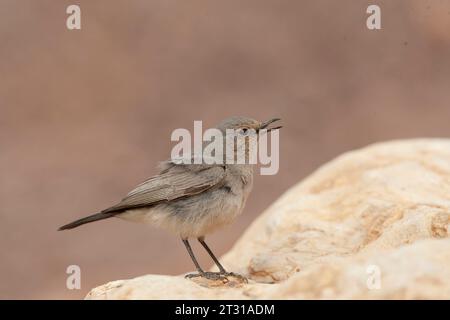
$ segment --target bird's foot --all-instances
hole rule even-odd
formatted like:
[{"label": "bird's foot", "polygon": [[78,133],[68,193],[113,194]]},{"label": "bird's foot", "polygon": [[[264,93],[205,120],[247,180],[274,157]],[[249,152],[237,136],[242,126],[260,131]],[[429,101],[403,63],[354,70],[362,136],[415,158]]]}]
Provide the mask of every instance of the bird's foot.
[{"label": "bird's foot", "polygon": [[185,275],[185,278],[192,279],[190,278],[195,278],[199,277],[207,279],[217,281],[215,280],[220,280],[225,283],[229,281],[226,273],[214,272],[197,272],[199,273],[194,273]]},{"label": "bird's foot", "polygon": [[220,274],[224,275],[226,277],[232,277],[236,278],[240,281],[246,283],[248,283],[248,279],[245,277],[239,274],[231,272],[220,272]]}]

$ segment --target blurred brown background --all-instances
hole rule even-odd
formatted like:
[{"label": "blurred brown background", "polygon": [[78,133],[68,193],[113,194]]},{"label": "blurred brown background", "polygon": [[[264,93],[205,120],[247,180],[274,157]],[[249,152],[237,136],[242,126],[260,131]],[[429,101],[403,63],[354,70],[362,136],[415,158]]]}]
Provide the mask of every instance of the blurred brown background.
[{"label": "blurred brown background", "polygon": [[[275,115],[282,118],[280,173],[275,176],[257,176],[255,188],[244,213],[235,224],[209,237],[210,246],[219,254],[225,253],[253,220],[283,192],[325,162],[346,151],[378,141],[401,138],[450,135],[450,1],[433,0],[369,1],[352,0],[334,1],[238,0],[228,1],[136,0],[110,1],[0,0],[0,298],[81,298],[93,287],[109,281],[152,273],[179,274],[195,269],[179,239],[162,231],[113,219],[88,225],[70,232],[55,232],[58,226],[113,204],[139,182],[156,173],[155,163],[168,157],[171,149],[170,134],[174,128],[192,128],[194,120],[204,120],[209,127],[228,115],[246,115],[263,120]],[[66,30],[66,6],[79,3],[82,11],[82,31]],[[382,11],[382,31],[369,31],[366,27],[366,9],[369,4],[379,4]],[[82,274],[82,290],[66,290],[66,267],[71,264],[80,265]],[[213,264],[196,244],[194,248],[204,266]]]}]

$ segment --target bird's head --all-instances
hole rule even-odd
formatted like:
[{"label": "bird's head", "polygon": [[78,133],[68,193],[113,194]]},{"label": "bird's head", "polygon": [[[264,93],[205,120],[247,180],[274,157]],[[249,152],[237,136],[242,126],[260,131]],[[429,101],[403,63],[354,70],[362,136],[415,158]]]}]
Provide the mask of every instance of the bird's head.
[{"label": "bird's head", "polygon": [[224,132],[228,129],[236,130],[240,134],[245,135],[252,130],[257,133],[259,133],[261,129],[265,129],[268,131],[279,129],[281,128],[281,126],[273,127],[269,128],[269,125],[275,122],[280,120],[279,118],[275,118],[262,122],[251,118],[240,116],[231,117],[224,120],[216,127]]},{"label": "bird's head", "polygon": [[[268,127],[273,123],[280,120],[279,118],[275,118],[265,121],[261,122],[257,120],[251,118],[239,116],[237,117],[231,117],[224,120],[216,127],[225,134],[225,137],[230,136],[230,133],[228,131],[232,130],[233,139],[226,140],[226,143],[233,143],[234,156],[238,157],[239,150],[245,151],[245,156],[247,162],[251,148],[250,138],[253,137],[257,141],[260,135],[264,133],[269,132],[273,130],[278,130],[282,126]],[[245,138],[241,141],[246,142],[240,146],[235,143],[235,138]]]}]

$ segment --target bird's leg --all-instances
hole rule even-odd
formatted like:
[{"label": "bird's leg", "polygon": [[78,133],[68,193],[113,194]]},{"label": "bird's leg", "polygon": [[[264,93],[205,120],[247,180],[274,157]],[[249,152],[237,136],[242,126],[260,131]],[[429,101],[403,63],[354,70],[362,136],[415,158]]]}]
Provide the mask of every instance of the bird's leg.
[{"label": "bird's leg", "polygon": [[194,263],[198,273],[191,274],[187,274],[185,277],[187,278],[202,277],[213,280],[227,280],[225,276],[223,274],[219,273],[209,272],[205,272],[200,266],[197,260],[196,259],[192,249],[187,239],[182,239],[183,242],[191,258]]},{"label": "bird's leg", "polygon": [[199,274],[205,273],[204,272],[200,266],[197,260],[196,259],[191,247],[187,239],[182,239],[183,242],[193,262],[194,263],[197,270]]},{"label": "bird's leg", "polygon": [[199,237],[198,240],[202,245],[204,248],[208,253],[215,263],[219,269],[219,274],[226,276],[232,276],[240,279],[244,281],[244,282],[248,282],[247,278],[244,277],[244,276],[231,272],[227,272],[216,257],[215,256],[204,240],[204,237]]},{"label": "bird's leg", "polygon": [[219,269],[220,273],[224,274],[228,273],[220,263],[213,253],[204,240],[204,237],[199,237],[198,240],[208,253],[215,263]]}]

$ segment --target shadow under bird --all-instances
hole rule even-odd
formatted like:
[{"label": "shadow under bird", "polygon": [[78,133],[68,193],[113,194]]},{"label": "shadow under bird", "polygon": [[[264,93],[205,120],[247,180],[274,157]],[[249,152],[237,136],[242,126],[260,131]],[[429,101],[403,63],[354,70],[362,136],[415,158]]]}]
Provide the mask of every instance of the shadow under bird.
[{"label": "shadow under bird", "polygon": [[[169,160],[162,163],[160,173],[143,182],[130,192],[119,203],[100,212],[83,218],[62,226],[58,230],[72,229],[84,224],[113,217],[148,224],[170,230],[180,236],[198,272],[186,275],[188,278],[200,276],[209,279],[224,279],[228,276],[234,276],[247,281],[244,277],[225,270],[206,243],[205,236],[217,229],[232,222],[242,211],[252,187],[253,181],[253,165],[248,163],[242,164],[180,164]],[[282,127],[276,127],[268,128],[270,124],[281,119],[272,119],[265,122],[261,122],[247,117],[233,117],[224,120],[216,127],[225,135],[227,129],[232,129],[239,135],[247,136],[249,131],[259,135],[261,129],[274,130]],[[187,239],[196,237],[218,267],[219,272],[207,272],[202,269],[195,257]],[[235,155],[237,150],[233,148]]]}]

